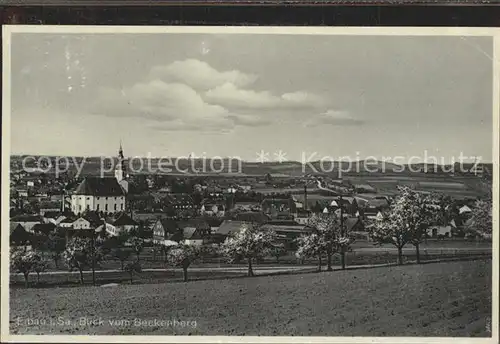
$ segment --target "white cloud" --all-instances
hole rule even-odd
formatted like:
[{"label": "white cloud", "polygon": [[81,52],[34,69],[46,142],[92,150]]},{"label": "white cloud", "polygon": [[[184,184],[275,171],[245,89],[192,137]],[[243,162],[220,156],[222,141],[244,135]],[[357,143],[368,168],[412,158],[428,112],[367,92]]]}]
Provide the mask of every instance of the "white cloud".
[{"label": "white cloud", "polygon": [[196,90],[206,90],[214,88],[228,82],[240,87],[245,87],[254,83],[257,79],[256,75],[244,73],[238,70],[222,71],[218,71],[205,62],[194,59],[189,59],[181,61],[177,61],[165,66],[157,66],[152,69],[150,75],[153,78],[159,78],[168,82],[178,82],[186,84]]},{"label": "white cloud", "polygon": [[269,91],[257,91],[237,88],[233,83],[226,83],[206,92],[204,96],[207,101],[228,107],[237,108],[270,108],[279,107],[281,104],[281,99],[272,95]]},{"label": "white cloud", "polygon": [[159,80],[154,80],[146,83],[138,83],[129,88],[120,91],[111,89],[102,89],[97,103],[92,112],[113,117],[139,117],[145,120],[155,121],[149,126],[161,130],[200,130],[204,129],[217,130],[226,130],[237,125],[248,125],[255,126],[267,124],[269,121],[264,121],[247,114],[243,115],[230,111],[222,106],[208,103],[201,98],[200,94],[185,84],[175,83],[169,83]]},{"label": "white cloud", "polygon": [[356,125],[360,125],[364,123],[363,121],[354,117],[345,111],[339,111],[331,109],[314,117],[310,120],[304,123],[306,126],[329,125],[347,126]]},{"label": "white cloud", "polygon": [[149,80],[137,83],[121,90],[111,89],[101,89],[92,113],[114,117],[136,117],[154,122],[145,125],[160,130],[189,130],[226,131],[238,126],[264,126],[276,121],[304,122],[304,118],[313,117],[319,113],[323,113],[309,122],[309,126],[316,123],[342,125],[351,125],[357,123],[356,120],[331,110],[327,111],[328,102],[319,96],[305,91],[290,92],[276,95],[271,92],[244,88],[254,82],[256,77],[236,70],[221,72],[216,70],[204,62],[196,60],[177,61],[165,67],[155,67],[151,71]]},{"label": "white cloud", "polygon": [[280,95],[274,95],[268,91],[258,91],[247,89],[242,89],[231,83],[226,83],[204,93],[204,98],[211,103],[218,104],[229,108],[246,109],[286,110],[301,109],[318,109],[325,106],[326,102],[319,96],[301,91],[299,92],[287,93]]}]

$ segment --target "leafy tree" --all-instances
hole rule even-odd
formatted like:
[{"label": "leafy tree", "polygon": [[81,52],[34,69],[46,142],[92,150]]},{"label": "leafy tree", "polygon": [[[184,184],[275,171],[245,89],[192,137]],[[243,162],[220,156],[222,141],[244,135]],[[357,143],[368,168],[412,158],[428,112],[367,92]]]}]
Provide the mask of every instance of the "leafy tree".
[{"label": "leafy tree", "polygon": [[125,261],[131,256],[132,252],[130,249],[123,247],[116,247],[111,250],[111,256],[119,260],[121,264],[121,270],[124,270]]},{"label": "leafy tree", "polygon": [[432,193],[429,197],[429,203],[435,206],[433,214],[434,216],[434,224],[446,226],[454,219],[458,216],[458,210],[453,200],[449,195],[445,195],[441,193]]},{"label": "leafy tree", "polygon": [[33,250],[29,249],[25,247],[15,247],[11,249],[10,256],[10,263],[11,269],[15,271],[23,274],[25,281],[25,287],[28,287],[29,280],[29,274],[34,271],[39,261],[43,260],[42,259],[39,253]]},{"label": "leafy tree", "polygon": [[286,255],[287,251],[287,250],[284,244],[282,243],[279,243],[272,245],[270,251],[271,255],[276,258],[276,262],[279,263],[279,261],[280,257]]},{"label": "leafy tree", "polygon": [[197,247],[189,245],[181,245],[170,248],[167,252],[166,256],[168,261],[171,265],[183,268],[183,276],[184,282],[188,282],[188,268],[194,261],[198,259],[200,255],[200,251]]},{"label": "leafy tree", "polygon": [[337,252],[345,252],[349,246],[352,240],[346,231],[343,227],[339,217],[338,217],[333,213],[327,213],[325,214],[314,214],[309,220],[308,225],[313,228],[317,234],[321,237],[324,251],[327,257],[327,271],[332,271],[332,256]]},{"label": "leafy tree", "polygon": [[266,256],[270,249],[272,244],[275,242],[276,236],[273,231],[266,230],[262,230],[259,225],[254,224],[252,225],[244,224],[239,231],[234,233],[233,235],[227,238],[225,242],[221,246],[221,254],[231,259],[236,259],[243,258],[247,259],[248,267],[248,276],[254,276],[252,265],[252,260]]},{"label": "leafy tree", "polygon": [[137,257],[137,261],[140,261],[140,253],[143,251],[144,247],[144,241],[142,238],[138,237],[131,237],[128,241],[128,243],[131,247],[133,251],[136,255]]},{"label": "leafy tree", "polygon": [[[391,210],[393,213],[396,220],[395,225],[406,228],[410,236],[409,237],[410,242],[414,245],[416,252],[417,263],[420,263],[420,254],[419,247],[426,235],[428,227],[434,223],[435,224],[436,214],[442,214],[441,208],[436,209],[433,205],[433,200],[432,196],[428,196],[418,192],[408,187],[400,187],[400,193],[396,199],[391,205]],[[441,202],[443,206],[446,206],[447,201],[445,197]]]},{"label": "leafy tree", "polygon": [[136,273],[141,273],[142,271],[141,265],[139,261],[135,260],[137,261],[127,263],[124,268],[122,265],[122,270],[123,270],[129,273],[130,281],[131,285],[133,282],[133,275]]},{"label": "leafy tree", "polygon": [[298,248],[296,252],[296,258],[302,259],[316,257],[318,258],[318,272],[321,271],[322,261],[322,255],[324,252],[325,243],[323,242],[322,238],[319,234],[315,233],[310,233],[312,234],[300,236],[297,240],[297,244]]},{"label": "leafy tree", "polygon": [[43,255],[38,255],[37,259],[34,266],[34,271],[36,272],[37,276],[37,284],[41,283],[40,282],[40,273],[46,271],[48,268],[48,262],[41,256]]},{"label": "leafy tree", "polygon": [[124,270],[125,261],[129,258],[132,253],[132,249],[126,245],[128,240],[130,239],[130,235],[126,231],[122,231],[116,236],[111,236],[104,241],[102,245],[105,249],[104,248],[104,252],[109,252],[110,256],[119,260],[121,264],[121,270]]},{"label": "leafy tree", "polygon": [[408,228],[399,226],[398,221],[394,213],[388,211],[380,214],[375,220],[370,228],[370,235],[376,244],[380,245],[388,243],[394,245],[398,251],[398,264],[403,264],[402,248],[411,240],[411,234],[408,230]]},{"label": "leafy tree", "polygon": [[424,237],[428,227],[436,218],[430,206],[432,202],[430,198],[408,187],[400,187],[400,193],[392,203],[388,211],[375,220],[374,224],[371,228],[371,236],[378,244],[389,243],[395,246],[398,251],[398,264],[403,264],[402,248],[408,243],[412,243],[416,247],[417,262],[420,262],[420,257],[419,246]]},{"label": "leafy tree", "polygon": [[54,262],[56,268],[59,268],[58,264],[60,260],[62,255],[66,248],[66,241],[65,237],[62,236],[57,233],[51,233],[47,238],[46,244],[46,248],[49,250],[50,254],[51,257]]},{"label": "leafy tree", "polygon": [[491,236],[493,227],[492,222],[492,204],[491,200],[477,200],[473,206],[471,215],[470,219],[467,223],[466,230],[475,236],[484,237]]},{"label": "leafy tree", "polygon": [[67,244],[65,252],[63,253],[63,257],[70,271],[77,269],[80,274],[80,282],[84,284],[83,272],[85,268],[90,268],[102,262],[104,258],[104,254],[99,246],[92,248],[92,240],[87,238],[73,237]]}]

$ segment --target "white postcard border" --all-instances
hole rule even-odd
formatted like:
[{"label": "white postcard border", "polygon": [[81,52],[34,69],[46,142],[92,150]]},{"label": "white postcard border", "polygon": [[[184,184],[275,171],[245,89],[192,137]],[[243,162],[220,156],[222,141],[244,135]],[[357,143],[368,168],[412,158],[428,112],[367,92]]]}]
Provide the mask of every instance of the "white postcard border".
[{"label": "white postcard border", "polygon": [[[208,342],[225,343],[396,343],[498,343],[499,327],[498,291],[499,285],[499,220],[499,159],[500,149],[499,140],[500,80],[500,28],[432,27],[281,27],[207,26],[71,26],[3,25],[3,72],[2,157],[2,210],[1,214],[2,232],[1,255],[1,334],[2,342],[101,342],[116,343],[120,342],[185,343],[204,343]],[[272,337],[200,336],[90,336],[80,335],[76,336],[60,335],[9,335],[9,195],[10,155],[10,113],[11,107],[10,96],[10,67],[11,61],[10,46],[13,33],[96,34],[117,34],[130,33],[168,34],[182,33],[203,34],[263,34],[306,35],[424,36],[489,36],[494,38],[493,116],[493,193],[494,197],[493,208],[493,235],[492,338],[411,337]]]}]

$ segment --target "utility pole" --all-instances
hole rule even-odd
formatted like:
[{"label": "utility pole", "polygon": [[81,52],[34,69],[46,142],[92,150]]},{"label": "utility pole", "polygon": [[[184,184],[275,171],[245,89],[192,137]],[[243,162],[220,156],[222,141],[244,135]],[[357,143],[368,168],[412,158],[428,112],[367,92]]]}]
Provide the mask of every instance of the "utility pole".
[{"label": "utility pole", "polygon": [[[341,234],[343,238],[345,235],[344,223],[343,214],[343,206],[342,199],[343,201],[342,194],[340,194],[339,199],[340,212],[340,216]],[[345,270],[345,249],[343,245],[341,248],[341,260],[342,270]]]},{"label": "utility pole", "polygon": [[92,257],[91,255],[92,261],[92,277],[94,287],[96,285],[95,272],[95,234],[95,230],[92,226],[91,229],[91,251]]}]

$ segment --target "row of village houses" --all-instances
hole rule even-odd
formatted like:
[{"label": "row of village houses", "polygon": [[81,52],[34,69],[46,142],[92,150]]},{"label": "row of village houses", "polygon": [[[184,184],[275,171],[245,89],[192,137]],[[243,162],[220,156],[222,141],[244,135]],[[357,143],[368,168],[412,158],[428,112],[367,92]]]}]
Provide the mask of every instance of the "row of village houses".
[{"label": "row of village houses", "polygon": [[[112,214],[100,214],[96,212],[86,212],[80,215],[63,214],[59,212],[47,212],[43,215],[19,215],[11,218],[11,237],[23,232],[47,234],[57,228],[70,232],[94,228],[99,232],[104,230],[110,235],[118,235],[123,231],[127,232],[133,229],[137,229],[141,223],[146,225],[150,231],[149,241],[158,245],[168,245],[181,242],[197,245],[222,242],[230,234],[240,229],[242,225],[250,223],[259,223],[266,229],[273,230],[284,240],[290,242],[299,235],[311,233],[312,229],[306,223],[313,212],[299,208],[295,208],[293,213],[287,212],[284,207],[278,206],[285,204],[284,200],[275,200],[270,204],[277,204],[281,214],[289,214],[289,217],[276,218],[271,216],[272,212],[267,207],[269,202],[263,202],[261,209],[256,212],[255,205],[246,203],[236,212],[222,216],[202,215],[187,219],[181,219],[160,214],[136,214],[132,217],[126,212],[119,212]],[[352,209],[346,206],[342,207],[344,220],[348,232],[354,233],[361,239],[369,240],[366,230],[371,218],[380,216],[380,209],[378,214],[361,215],[359,209],[352,215]],[[464,205],[460,210],[460,217],[451,220],[449,224],[434,227],[430,229],[429,236],[452,236],[452,230],[464,224],[471,209]],[[323,212],[333,211],[339,214],[339,200],[333,200],[324,208]]]},{"label": "row of village houses", "polygon": [[[158,243],[185,240],[191,243],[199,243],[208,240],[219,240],[241,226],[244,222],[258,222],[286,237],[294,237],[308,232],[307,222],[312,213],[342,213],[349,230],[365,233],[365,224],[389,206],[390,198],[381,196],[360,196],[342,197],[308,194],[305,188],[303,195],[272,195],[260,202],[256,201],[227,203],[227,199],[219,197],[208,197],[198,208],[189,194],[166,194],[174,213],[168,214],[164,212],[139,214],[132,209],[127,209],[126,199],[127,195],[126,189],[120,183],[120,178],[107,178],[87,177],[72,194],[67,209],[65,199],[58,205],[57,200],[41,203],[39,215],[19,215],[11,218],[12,230],[20,231],[21,226],[25,231],[47,231],[49,227],[53,226],[76,230],[91,228],[103,229],[111,235],[117,235],[122,231],[137,227],[139,222],[147,223],[153,233],[151,240]],[[445,231],[451,232],[451,227],[461,225],[454,222],[439,229],[438,235]],[[460,213],[465,215],[471,210],[465,206],[460,209]],[[123,173],[118,169],[118,177]]]}]

